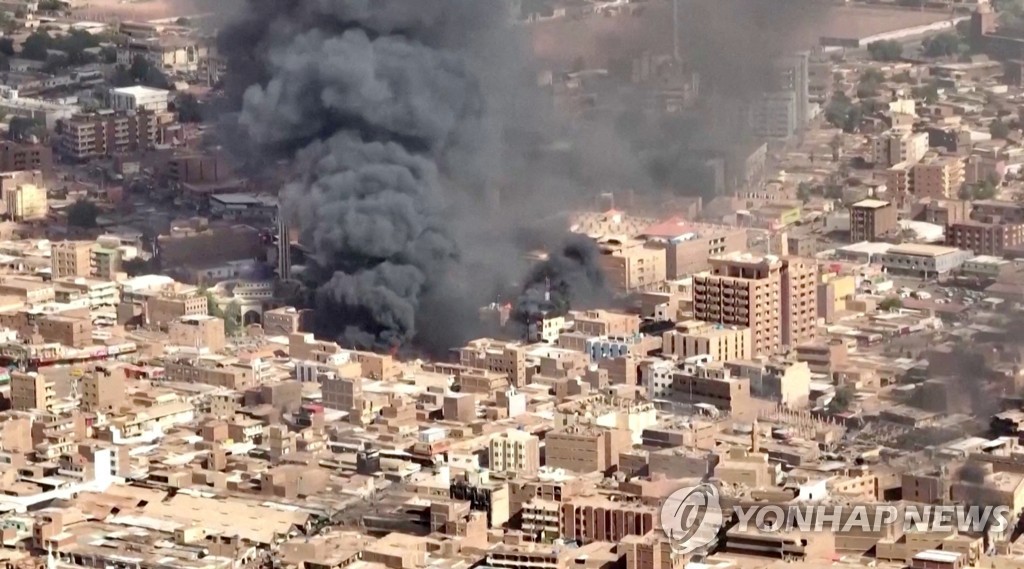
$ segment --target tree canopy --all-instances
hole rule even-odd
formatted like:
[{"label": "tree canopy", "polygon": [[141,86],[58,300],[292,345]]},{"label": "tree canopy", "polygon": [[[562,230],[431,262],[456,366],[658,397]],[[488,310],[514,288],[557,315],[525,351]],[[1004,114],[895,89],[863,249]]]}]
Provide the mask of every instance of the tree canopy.
[{"label": "tree canopy", "polygon": [[97,227],[97,218],[99,213],[99,209],[93,202],[83,199],[77,201],[68,208],[67,213],[67,221],[69,226],[84,228],[93,228]]},{"label": "tree canopy", "polygon": [[897,309],[902,308],[903,304],[901,298],[894,296],[883,299],[878,305],[878,308],[882,310],[889,311]]},{"label": "tree canopy", "polygon": [[947,32],[923,40],[922,45],[922,53],[927,57],[947,57],[959,54],[961,50],[961,45],[959,36],[955,33]]},{"label": "tree canopy", "polygon": [[[53,37],[44,31],[32,32],[22,44],[21,58],[50,62],[56,66],[76,66],[96,61],[96,56],[86,50],[100,46],[100,39],[86,31],[74,30],[69,33],[61,36]],[[55,60],[50,54],[50,49],[65,53],[65,57]]]},{"label": "tree canopy", "polygon": [[873,60],[880,61],[897,61],[901,59],[903,48],[902,44],[897,41],[891,40],[881,40],[870,43],[867,47],[869,55]]},{"label": "tree canopy", "polygon": [[1010,126],[998,119],[990,123],[989,130],[990,135],[995,139],[1006,139],[1010,133]]},{"label": "tree canopy", "polygon": [[202,121],[202,106],[196,97],[191,94],[185,94],[178,98],[175,104],[178,114],[179,122],[186,123],[197,123]]}]

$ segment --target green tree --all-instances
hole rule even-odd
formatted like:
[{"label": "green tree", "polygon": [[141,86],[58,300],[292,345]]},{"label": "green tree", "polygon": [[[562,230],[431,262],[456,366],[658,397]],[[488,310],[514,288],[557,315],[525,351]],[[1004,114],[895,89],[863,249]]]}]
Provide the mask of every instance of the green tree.
[{"label": "green tree", "polygon": [[878,83],[872,82],[862,82],[858,84],[856,93],[858,98],[862,99],[866,99],[877,96],[879,91],[879,87]]},{"label": "green tree", "polygon": [[242,320],[242,314],[241,307],[237,301],[231,301],[224,311],[223,318],[225,322],[225,333],[229,338],[237,335],[241,332],[243,327]]},{"label": "green tree", "polygon": [[966,184],[962,186],[958,193],[959,198],[965,200],[985,200],[994,199],[998,193],[998,188],[996,183],[991,180],[986,180],[977,184]]},{"label": "green tree", "polygon": [[855,391],[850,385],[842,385],[837,387],[832,399],[829,404],[829,411],[836,413],[842,413],[848,411],[855,398]]},{"label": "green tree", "polygon": [[867,68],[859,77],[859,82],[880,83],[885,82],[885,76],[879,69],[873,68]]},{"label": "green tree", "polygon": [[151,87],[165,89],[169,88],[170,84],[168,80],[164,74],[150,63],[145,57],[139,55],[134,58],[131,66],[128,71],[136,83]]},{"label": "green tree", "polygon": [[8,134],[9,139],[16,142],[24,141],[39,130],[42,125],[41,120],[35,120],[25,117],[16,116],[11,119],[9,123]]},{"label": "green tree", "polygon": [[810,200],[811,196],[811,191],[812,187],[810,183],[806,182],[800,182],[797,187],[796,193],[798,198],[804,203],[806,203]]},{"label": "green tree", "polygon": [[939,101],[939,96],[938,85],[932,81],[924,85],[916,86],[911,89],[911,93],[914,98],[922,100],[927,104],[933,104]]},{"label": "green tree", "polygon": [[892,296],[884,299],[878,304],[878,308],[885,311],[890,311],[899,309],[903,307],[902,300],[898,297]]},{"label": "green tree", "polygon": [[215,317],[220,318],[225,321],[225,332],[228,337],[233,336],[239,333],[242,327],[241,308],[237,301],[232,301],[224,308],[221,307],[212,291],[204,290],[208,304],[208,314]]},{"label": "green tree", "polygon": [[867,45],[869,55],[873,60],[880,61],[896,61],[901,59],[903,47],[899,42],[891,40],[880,40]]},{"label": "green tree", "polygon": [[34,32],[28,36],[22,44],[21,57],[28,59],[39,61],[45,61],[48,56],[48,51],[52,44],[52,38],[45,32]]},{"label": "green tree", "polygon": [[69,226],[89,229],[97,227],[97,219],[99,212],[99,208],[92,202],[84,199],[80,199],[70,206],[67,211],[67,221]]},{"label": "green tree", "polygon": [[1001,119],[997,119],[990,124],[989,129],[990,136],[995,139],[1006,139],[1010,133],[1010,127],[1004,123],[1003,123]]},{"label": "green tree", "polygon": [[949,57],[959,54],[961,50],[960,39],[956,33],[946,32],[924,40],[922,41],[922,52],[927,57]]},{"label": "green tree", "polygon": [[116,63],[117,59],[117,51],[116,47],[110,46],[104,46],[101,50],[100,60],[104,63],[111,64]]},{"label": "green tree", "polygon": [[110,83],[115,87],[125,87],[133,85],[135,82],[127,67],[123,65],[117,65],[114,70],[113,74],[110,79]]},{"label": "green tree", "polygon": [[11,57],[15,55],[14,43],[13,39],[4,37],[6,38],[0,38],[0,54],[7,55],[5,56]]},{"label": "green tree", "polygon": [[178,98],[175,104],[178,114],[179,122],[186,123],[197,123],[202,121],[202,110],[201,105],[196,97],[191,94],[185,94]]},{"label": "green tree", "polygon": [[67,5],[63,2],[59,0],[40,0],[38,3],[38,9],[44,11],[62,11],[66,9]]}]

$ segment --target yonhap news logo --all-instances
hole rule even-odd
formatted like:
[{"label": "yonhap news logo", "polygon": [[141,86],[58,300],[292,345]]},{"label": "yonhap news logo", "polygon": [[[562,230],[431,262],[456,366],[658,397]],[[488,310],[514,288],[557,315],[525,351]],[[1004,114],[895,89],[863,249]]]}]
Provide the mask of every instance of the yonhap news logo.
[{"label": "yonhap news logo", "polygon": [[720,495],[717,487],[709,483],[702,483],[695,486],[690,486],[678,489],[669,496],[662,505],[660,513],[661,528],[670,541],[672,549],[678,553],[690,553],[711,544],[723,526],[725,520],[720,501]]}]

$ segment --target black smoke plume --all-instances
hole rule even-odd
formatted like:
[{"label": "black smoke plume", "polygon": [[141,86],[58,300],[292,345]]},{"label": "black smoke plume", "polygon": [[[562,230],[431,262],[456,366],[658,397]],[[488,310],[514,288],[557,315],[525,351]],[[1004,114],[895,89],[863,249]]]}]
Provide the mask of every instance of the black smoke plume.
[{"label": "black smoke plume", "polygon": [[554,251],[531,271],[513,308],[513,319],[522,326],[546,314],[564,314],[573,306],[581,307],[608,303],[611,299],[598,260],[600,252],[592,241],[582,236],[576,236],[569,239],[561,250]]},{"label": "black smoke plume", "polygon": [[957,470],[956,475],[956,479],[959,481],[966,482],[971,484],[980,485],[985,483],[986,471],[983,467],[975,463],[966,463]]},{"label": "black smoke plume", "polygon": [[[244,15],[221,35],[221,46],[229,58],[228,95],[239,103],[239,135],[262,162],[282,158],[294,171],[293,181],[280,192],[284,209],[311,255],[303,274],[308,299],[316,308],[317,331],[351,346],[388,349],[414,342],[428,349],[445,349],[472,336],[477,307],[524,273],[518,240],[529,198],[542,190],[561,194],[563,189],[539,186],[533,194],[516,194],[513,203],[501,203],[510,165],[523,166],[529,159],[508,160],[503,145],[506,100],[523,104],[515,85],[519,71],[505,3],[473,0],[251,0]],[[591,263],[592,255],[574,255],[572,263]],[[592,276],[596,267],[582,268]]]},{"label": "black smoke plume", "polygon": [[[228,57],[227,95],[239,110],[236,121],[225,121],[224,138],[248,157],[252,175],[277,167],[291,173],[280,197],[289,221],[299,230],[309,259],[302,274],[306,302],[315,305],[317,332],[348,345],[386,350],[411,343],[438,352],[471,338],[476,332],[478,306],[497,299],[507,285],[527,277],[518,313],[529,313],[537,296],[538,276],[542,274],[559,306],[588,302],[601,288],[595,253],[579,243],[566,245],[564,228],[542,244],[552,257],[533,272],[521,260],[534,225],[609,184],[614,189],[662,189],[673,177],[670,172],[653,181],[644,145],[619,142],[621,130],[606,122],[566,124],[536,86],[536,69],[530,67],[530,34],[508,24],[510,2],[499,0],[250,0],[220,37],[220,51]],[[742,84],[761,88],[765,55],[804,18],[773,18],[777,10],[757,7],[753,26],[734,28],[716,12],[714,22],[750,42],[753,35],[771,35],[772,48],[725,52],[714,44],[683,48],[695,69],[726,58],[730,64],[707,68],[707,72],[722,68],[719,94],[728,92],[732,75],[749,72],[758,77]],[[760,4],[755,0],[744,0],[724,15],[750,19],[743,6]],[[729,44],[723,30],[708,37]],[[804,0],[769,0],[772,6]],[[733,67],[752,58],[756,63]],[[659,139],[645,146],[661,147]]]}]

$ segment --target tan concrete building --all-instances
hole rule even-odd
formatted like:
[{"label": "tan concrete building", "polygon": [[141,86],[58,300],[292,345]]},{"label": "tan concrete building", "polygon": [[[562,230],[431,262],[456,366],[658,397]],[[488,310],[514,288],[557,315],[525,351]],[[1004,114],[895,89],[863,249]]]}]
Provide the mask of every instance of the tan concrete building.
[{"label": "tan concrete building", "polygon": [[671,280],[679,279],[710,268],[708,261],[710,257],[726,254],[742,252],[747,249],[747,235],[745,229],[725,226],[695,223],[675,217],[642,230],[641,236],[647,238],[651,243],[666,248],[666,278]]},{"label": "tan concrete building", "polygon": [[165,375],[168,380],[189,383],[195,383],[215,386],[237,391],[241,391],[257,385],[257,379],[252,366],[244,365],[238,362],[226,361],[219,358],[210,359],[202,358],[197,360],[192,357],[178,360],[166,361],[165,366]]},{"label": "tan concrete building", "polygon": [[621,313],[604,310],[587,310],[585,311],[570,311],[569,317],[573,322],[573,331],[588,336],[631,336],[639,333],[640,323],[640,317],[634,314]]},{"label": "tan concrete building", "polygon": [[653,244],[649,244],[641,240],[629,239],[606,239],[599,244],[602,252],[598,262],[605,274],[609,287],[618,292],[625,293],[647,289],[666,280],[666,250]]},{"label": "tan concrete building", "polygon": [[490,440],[488,452],[489,468],[495,472],[503,472],[525,476],[534,476],[540,469],[540,445],[538,437],[524,431],[508,431],[496,436]]},{"label": "tan concrete building", "polygon": [[951,225],[970,218],[972,210],[972,203],[964,200],[922,198],[914,204],[911,214],[913,219],[943,226]]},{"label": "tan concrete building", "polygon": [[965,178],[963,162],[959,157],[939,157],[914,165],[912,175],[912,192],[918,199],[926,197],[941,199],[957,197]]},{"label": "tan concrete building", "polygon": [[1007,248],[1016,248],[1024,243],[1024,224],[1007,224],[987,223],[970,220],[965,220],[946,227],[946,245],[972,251],[978,255],[1002,256]]},{"label": "tan concrete building", "polygon": [[287,306],[263,312],[263,327],[265,335],[288,335],[304,331],[308,326],[312,317],[312,310],[299,310],[293,307]]},{"label": "tan concrete building", "polygon": [[225,324],[223,319],[208,315],[200,316],[186,316],[171,322],[168,330],[169,342],[173,345],[199,348],[217,352],[224,349],[226,345]]},{"label": "tan concrete building", "polygon": [[619,453],[632,446],[631,431],[623,429],[609,429],[586,425],[577,425],[551,431],[545,436],[546,466],[553,468],[562,468],[568,471],[581,473],[594,472],[604,472],[618,464]]},{"label": "tan concrete building", "polygon": [[694,276],[694,316],[700,320],[751,328],[754,356],[777,354],[787,347],[810,341],[814,339],[817,308],[816,267],[812,262],[796,258],[760,257],[745,254],[711,258],[712,272]]},{"label": "tan concrete building", "polygon": [[40,336],[47,342],[54,342],[76,348],[81,348],[92,344],[92,322],[88,317],[80,318],[65,316],[58,314],[52,314],[39,319],[38,324]]},{"label": "tan concrete building", "polygon": [[98,365],[82,377],[81,388],[82,405],[84,410],[106,412],[119,409],[124,405],[126,392],[125,388],[126,374],[124,366],[120,364]]},{"label": "tan concrete building", "polygon": [[65,277],[89,277],[92,273],[92,249],[94,245],[92,242],[76,241],[66,241],[51,244],[51,275],[53,279]]},{"label": "tan concrete building", "polygon": [[522,387],[527,382],[526,355],[526,349],[523,345],[513,342],[508,342],[484,338],[471,341],[458,351],[460,365],[465,367],[482,369],[505,374],[512,385],[516,387]]},{"label": "tan concrete building", "polygon": [[9,190],[5,189],[3,195],[3,200],[6,206],[8,214],[13,221],[33,221],[46,219],[48,212],[47,192],[46,188],[31,184],[21,184]]},{"label": "tan concrete building", "polygon": [[816,263],[812,260],[791,257],[783,260],[782,281],[782,299],[781,314],[782,333],[781,337],[783,349],[789,349],[801,344],[813,341],[816,337],[817,314],[818,270]]},{"label": "tan concrete building", "polygon": [[171,290],[162,291],[158,294],[147,297],[145,301],[145,310],[148,323],[157,326],[165,326],[181,317],[204,316],[208,314],[209,302],[205,295],[201,293],[197,287],[185,286]]},{"label": "tan concrete building", "polygon": [[35,372],[25,373],[16,371],[11,373],[11,409],[22,411],[36,410],[49,411],[56,399],[55,384],[42,374]]},{"label": "tan concrete building", "polygon": [[892,166],[884,171],[883,177],[886,187],[897,195],[908,195],[912,190],[912,165],[907,163],[900,163]]},{"label": "tan concrete building", "polygon": [[663,333],[663,353],[682,359],[700,355],[707,355],[714,361],[725,361],[739,359],[750,359],[753,355],[753,345],[750,327],[721,324],[716,324],[700,321],[680,322],[674,330]]},{"label": "tan concrete building", "polygon": [[733,377],[731,371],[720,362],[706,365],[687,365],[682,369],[671,374],[671,390],[668,398],[676,401],[694,404],[707,404],[729,412],[736,417],[745,417],[754,412],[754,403],[751,395],[750,380],[744,377]]},{"label": "tan concrete building", "polygon": [[900,130],[889,130],[873,137],[872,144],[872,158],[875,166],[888,167],[901,163],[908,163],[913,164],[919,161],[924,156],[928,149],[928,133],[916,133]]},{"label": "tan concrete building", "polygon": [[625,548],[626,569],[683,569],[687,564],[685,556],[677,555],[673,547],[672,541],[660,531],[656,530],[642,536],[629,535],[620,540],[620,547]]},{"label": "tan concrete building", "polygon": [[855,243],[863,241],[875,241],[899,231],[896,206],[890,202],[874,199],[866,199],[853,204],[850,208],[851,241]]},{"label": "tan concrete building", "polygon": [[96,157],[111,156],[120,153],[128,153],[144,150],[160,142],[161,132],[158,122],[160,115],[144,111],[121,112],[117,113],[108,111],[97,113],[77,115],[64,122],[64,127],[59,139],[59,152],[71,160],[82,161]]},{"label": "tan concrete building", "polygon": [[596,542],[618,542],[628,536],[643,536],[654,530],[659,513],[656,506],[641,503],[611,500],[605,497],[591,496],[574,496],[561,505],[560,519],[560,534],[565,539],[575,539],[583,543]]},{"label": "tan concrete building", "polygon": [[97,246],[93,250],[92,255],[93,275],[98,278],[111,281],[115,280],[117,272],[122,272],[123,260],[123,255],[121,249]]}]

